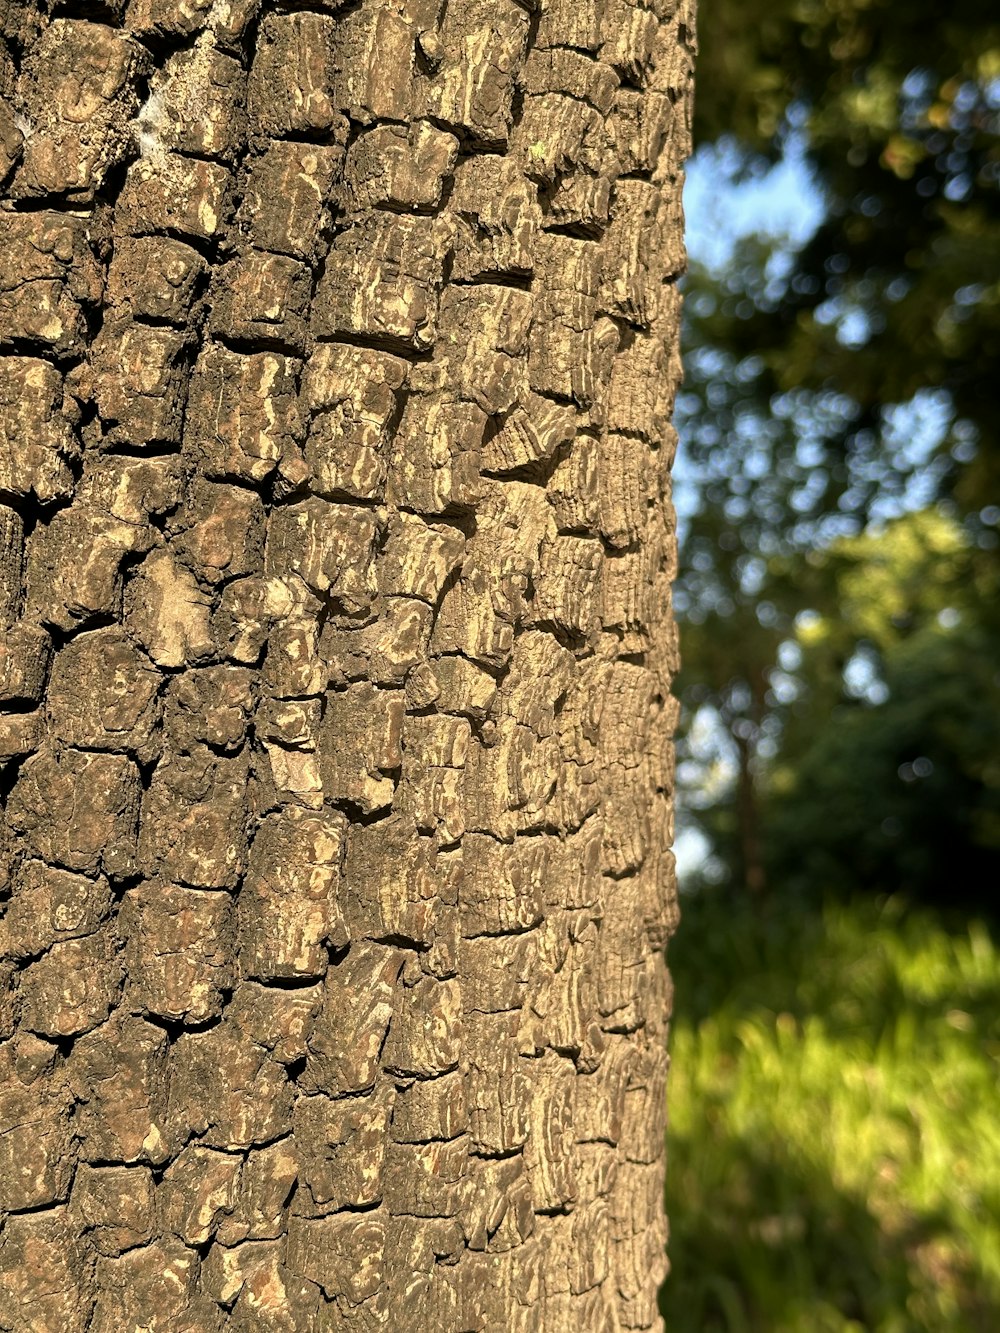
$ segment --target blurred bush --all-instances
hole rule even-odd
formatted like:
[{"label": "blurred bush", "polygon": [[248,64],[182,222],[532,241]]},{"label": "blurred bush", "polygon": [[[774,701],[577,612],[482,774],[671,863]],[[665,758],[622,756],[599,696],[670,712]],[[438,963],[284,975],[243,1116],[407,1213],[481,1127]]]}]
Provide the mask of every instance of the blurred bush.
[{"label": "blurred bush", "polygon": [[[779,893],[815,903],[831,892],[881,891],[886,885],[926,901],[963,902],[994,913],[1000,903],[1000,599],[994,553],[981,551],[957,520],[933,508],[912,512],[856,537],[838,539],[809,553],[771,557],[747,619],[763,604],[785,609],[770,626],[734,640],[737,615],[710,616],[687,626],[686,698],[694,710],[707,704],[726,720],[740,754],[736,781],[718,797],[704,799],[700,819],[729,878]],[[682,775],[694,785],[704,768],[693,761],[690,730],[682,747]],[[754,707],[752,652],[758,649],[756,718],[741,716],[731,697]]]},{"label": "blurred bush", "polygon": [[825,613],[801,617],[795,637],[802,659],[792,678],[802,683],[789,709],[779,756],[765,778],[762,818],[769,881],[804,899],[821,887],[880,891],[886,884],[917,898],[995,912],[1000,904],[1000,637],[993,622],[997,603],[994,564],[970,543],[959,525],[933,509],[906,515],[873,534],[839,542],[813,559],[817,571],[829,581]]}]

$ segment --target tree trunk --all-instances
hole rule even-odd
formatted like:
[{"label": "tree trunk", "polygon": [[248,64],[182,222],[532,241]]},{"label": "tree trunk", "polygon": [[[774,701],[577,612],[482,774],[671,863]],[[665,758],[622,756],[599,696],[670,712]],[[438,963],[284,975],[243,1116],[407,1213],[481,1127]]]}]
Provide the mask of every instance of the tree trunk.
[{"label": "tree trunk", "polygon": [[750,897],[760,901],[767,892],[767,878],[763,858],[760,834],[760,807],[754,761],[763,735],[762,725],[765,714],[766,682],[762,673],[750,671],[751,704],[749,717],[745,716],[731,724],[730,730],[737,752],[737,775],[736,808],[737,837],[736,860],[740,886]]},{"label": "tree trunk", "polygon": [[0,1328],[18,1333],[277,1333],[647,1329],[657,1324],[656,1289],[664,1270],[663,1115],[668,980],[662,949],[676,919],[671,870],[671,431],[682,258],[680,175],[690,121],[691,4],[674,0],[315,0],[310,10],[254,0],[0,0],[7,53],[0,62],[0,588],[3,787],[0,1049]]}]

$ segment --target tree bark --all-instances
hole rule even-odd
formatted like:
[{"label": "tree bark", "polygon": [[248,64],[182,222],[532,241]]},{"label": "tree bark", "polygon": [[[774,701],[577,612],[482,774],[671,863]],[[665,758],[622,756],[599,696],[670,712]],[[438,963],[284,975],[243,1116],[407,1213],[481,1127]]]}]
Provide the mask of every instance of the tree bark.
[{"label": "tree bark", "polygon": [[0,1044],[0,1328],[16,1333],[279,1333],[649,1329],[665,1264],[662,1190],[668,977],[662,951],[676,920],[671,853],[672,512],[669,497],[682,241],[679,180],[689,141],[692,17],[689,0],[315,0],[310,8],[249,0],[0,0],[0,574],[0,749],[3,801]]}]

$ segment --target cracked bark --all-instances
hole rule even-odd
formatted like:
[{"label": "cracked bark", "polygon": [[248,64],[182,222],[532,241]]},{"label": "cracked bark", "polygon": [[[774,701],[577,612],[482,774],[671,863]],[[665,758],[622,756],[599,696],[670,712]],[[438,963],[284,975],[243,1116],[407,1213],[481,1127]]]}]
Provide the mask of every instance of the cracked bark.
[{"label": "cracked bark", "polygon": [[669,985],[663,950],[677,919],[670,852],[674,538],[669,486],[682,250],[680,175],[689,144],[693,3],[679,0],[316,0],[310,7],[256,0],[0,0],[0,984],[0,1327],[10,1333],[315,1333],[325,1330],[587,1333],[656,1327],[656,1288],[664,1271],[663,1118]]}]

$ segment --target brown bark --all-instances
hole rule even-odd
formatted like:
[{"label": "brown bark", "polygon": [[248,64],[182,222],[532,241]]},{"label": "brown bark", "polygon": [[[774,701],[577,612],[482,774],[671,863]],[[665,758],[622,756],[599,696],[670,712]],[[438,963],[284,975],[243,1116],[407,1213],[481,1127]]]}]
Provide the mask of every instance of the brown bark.
[{"label": "brown bark", "polygon": [[682,249],[679,175],[688,144],[692,19],[689,0],[315,0],[311,8],[249,0],[0,0],[0,617],[0,754],[4,803],[0,909],[0,1328],[15,1333],[320,1333],[320,1329],[608,1331],[652,1328],[664,1262],[663,1111],[669,983],[662,950],[676,918],[670,851],[673,635],[669,593],[674,549],[669,490]]}]

